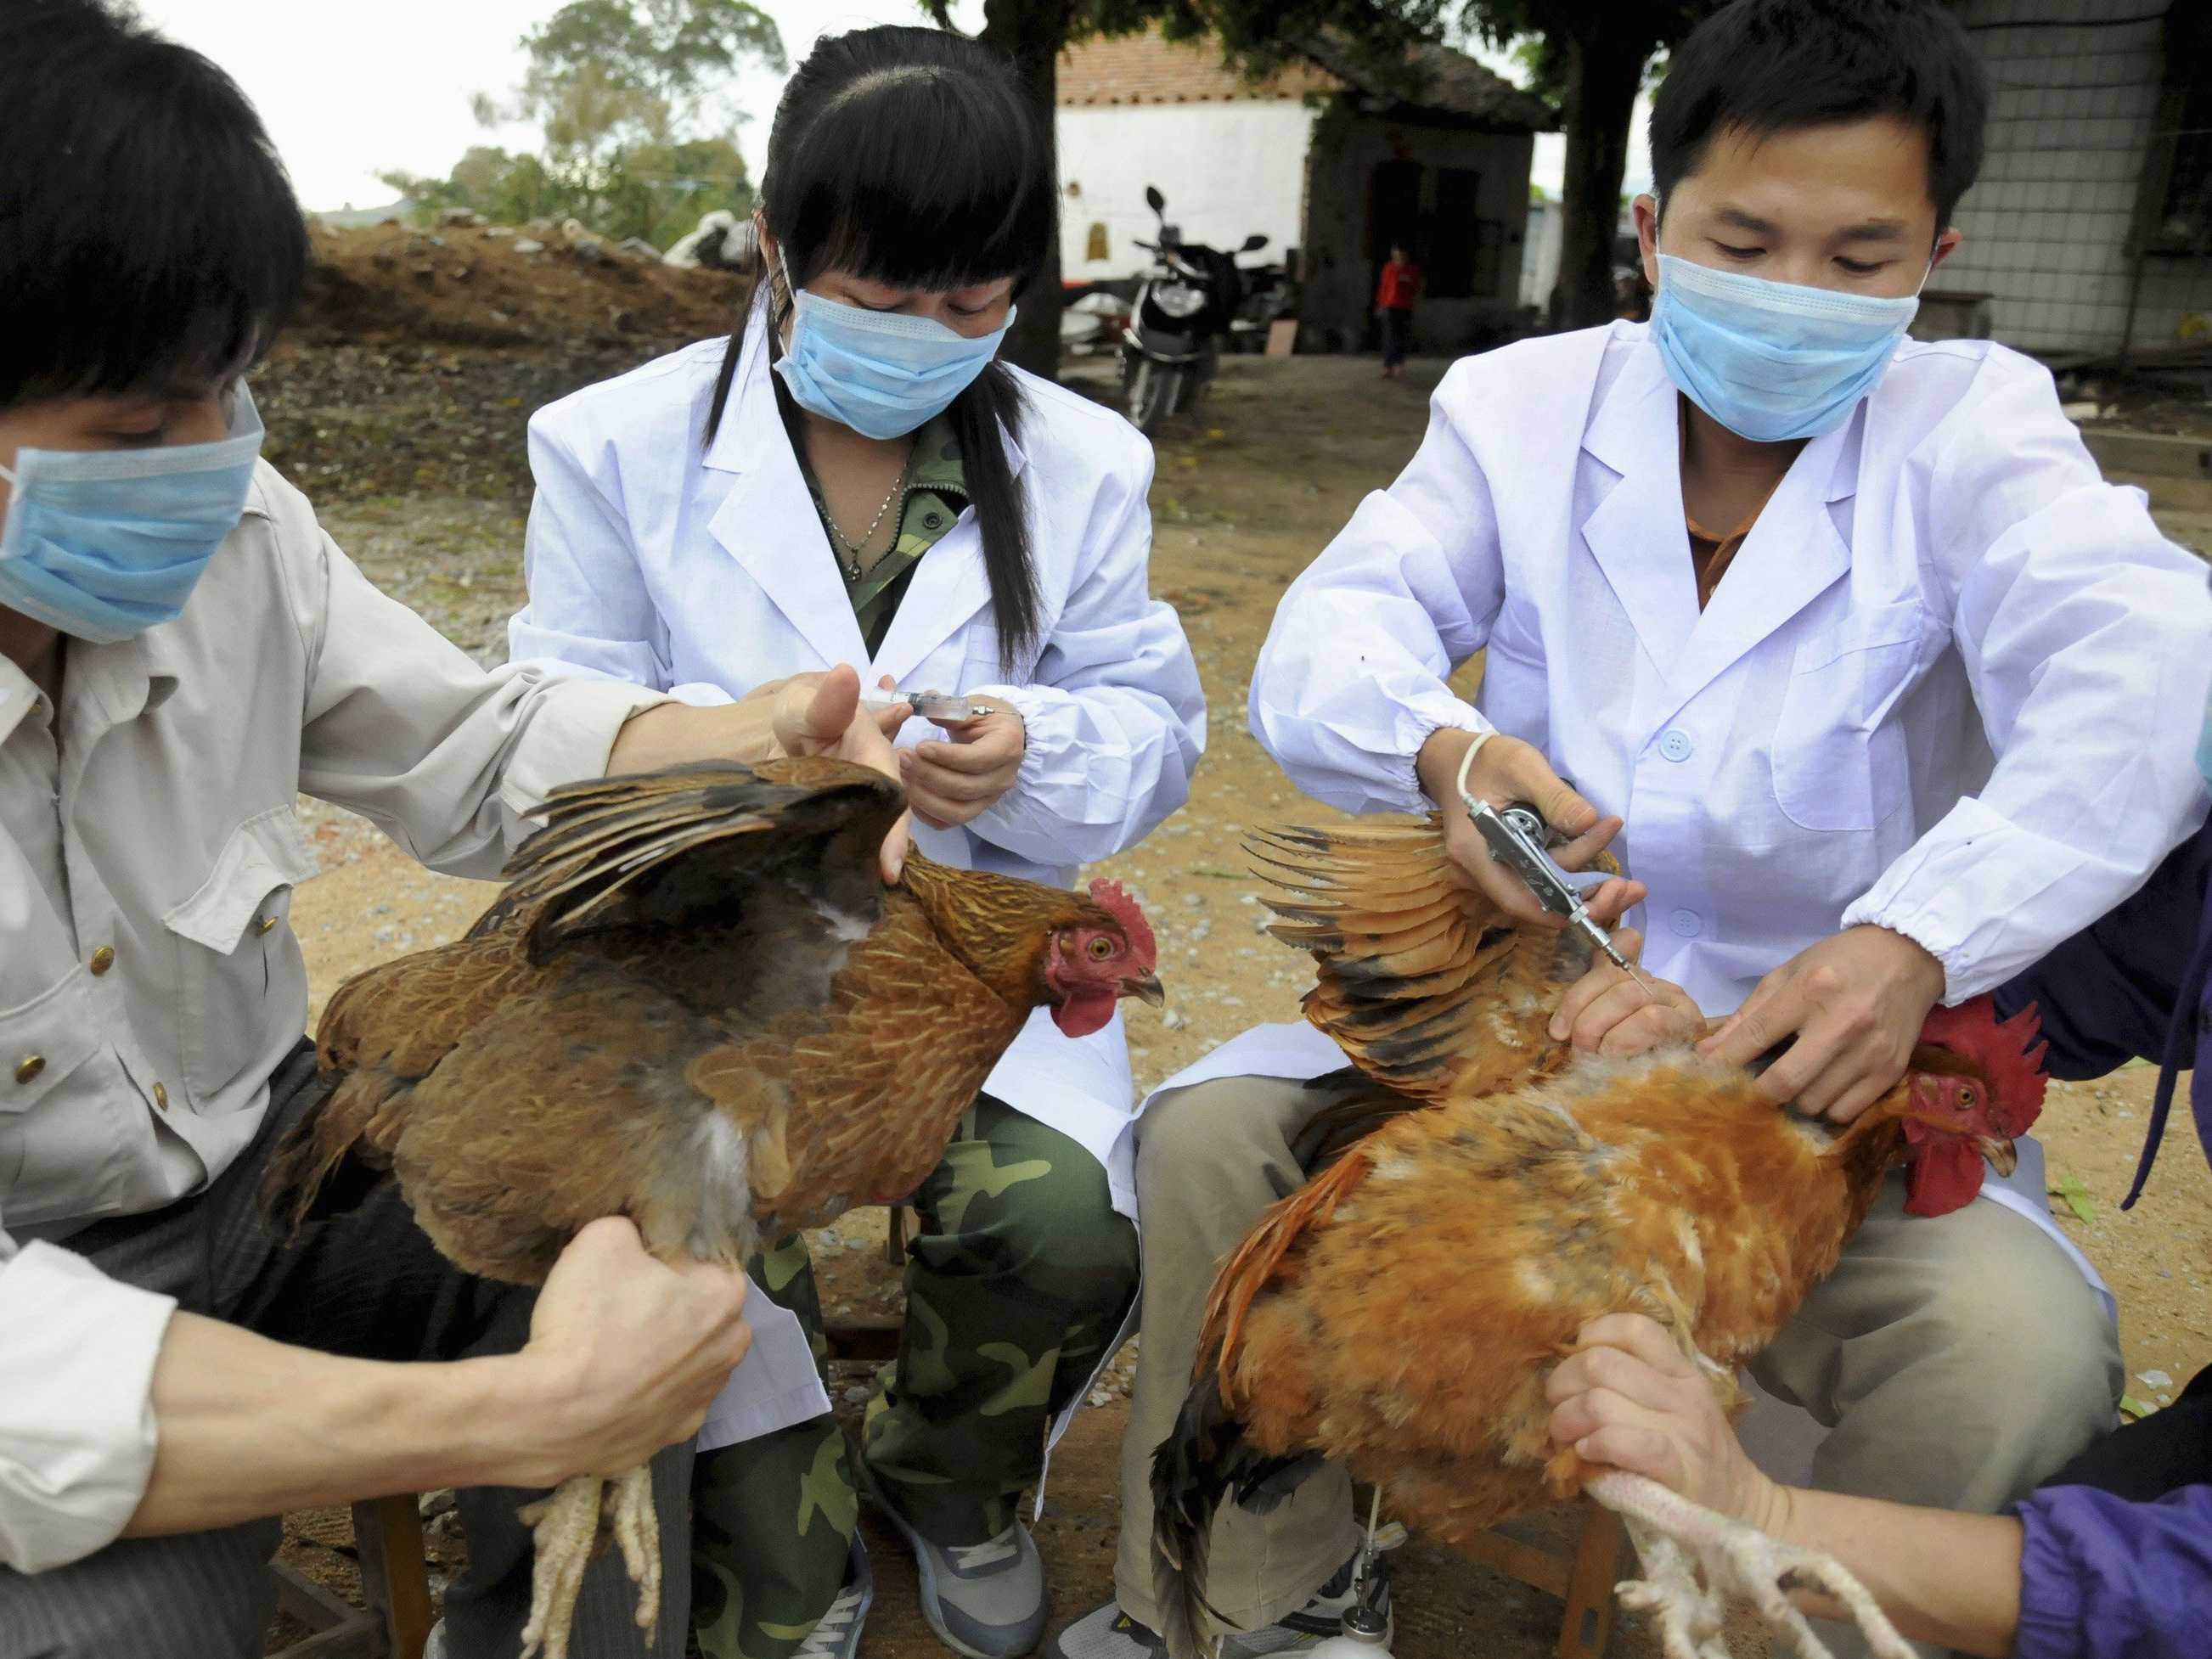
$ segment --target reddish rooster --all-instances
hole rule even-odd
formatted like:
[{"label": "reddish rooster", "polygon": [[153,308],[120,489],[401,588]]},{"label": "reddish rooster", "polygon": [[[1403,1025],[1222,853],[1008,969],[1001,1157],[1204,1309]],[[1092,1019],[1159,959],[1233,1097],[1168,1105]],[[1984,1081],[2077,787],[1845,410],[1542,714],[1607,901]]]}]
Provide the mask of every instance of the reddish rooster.
[{"label": "reddish rooster", "polygon": [[[793,759],[612,778],[556,791],[509,871],[516,881],[462,940],[376,968],[343,986],[324,1014],[318,1046],[333,1090],[271,1164],[267,1198],[295,1221],[352,1200],[390,1171],[437,1247],[466,1270],[510,1282],[538,1283],[579,1227],[608,1214],[629,1217],[657,1255],[736,1264],[751,1256],[758,1238],[826,1224],[848,1207],[906,1194],[940,1161],[958,1120],[1035,1007],[1073,1036],[1099,1030],[1124,994],[1159,1000],[1153,938],[1136,905],[1112,883],[1093,882],[1089,896],[909,856],[898,887],[884,889],[877,850],[905,804],[898,787],[872,771],[830,759]],[[526,1654],[540,1641],[559,1659],[581,1572],[598,1540],[605,1482],[587,1474],[562,1483],[537,1518],[538,1564]],[[647,1471],[622,1474],[605,1498],[648,1623],[657,1612],[659,1559]]]},{"label": "reddish rooster", "polygon": [[[1209,1304],[1196,1382],[1155,1463],[1156,1570],[1170,1647],[1180,1658],[1200,1646],[1207,1535],[1222,1501],[1269,1507],[1317,1457],[1337,1460],[1446,1542],[1462,1540],[1513,1514],[1583,1489],[1586,1469],[1549,1443],[1544,1380],[1589,1320],[1637,1310],[1664,1323],[1731,1406],[1736,1366],[1768,1343],[1814,1282],[1831,1270],[1893,1167],[1911,1164],[1911,1211],[1939,1215],[1975,1197],[1986,1158],[2009,1170],[2012,1142],[2039,1112],[2044,1087],[2032,1013],[2000,1026],[1984,999],[1930,1017],[1905,1079],[1844,1131],[1776,1110],[1746,1074],[1674,1050],[1626,1062],[1583,1060],[1559,1072],[1542,1043],[1520,1044],[1528,1082],[1486,1093],[1500,1039],[1528,1024],[1457,988],[1495,939],[1466,929],[1409,977],[1359,969],[1349,976],[1380,1000],[1432,1003],[1392,1042],[1348,1046],[1356,1066],[1395,1085],[1346,1108],[1348,1123],[1382,1123],[1269,1212],[1223,1268]],[[1714,1581],[1751,1595],[1772,1619],[1811,1637],[1776,1585],[1782,1571],[1826,1571],[1635,1478],[1608,1472],[1589,1483],[1593,1496],[1628,1515],[1654,1587],[1629,1598],[1658,1608],[1668,1652],[1688,1659],[1717,1627],[1676,1546],[1688,1544]],[[1296,878],[1322,899],[1276,905],[1319,937],[1324,980],[1346,980],[1343,950],[1406,960],[1421,896],[1398,877],[1376,884],[1359,873],[1378,832],[1310,838],[1315,866]],[[1427,1030],[1452,1030],[1492,1057],[1425,1110],[1401,1094],[1407,1043],[1434,1061]],[[1381,832],[1385,861],[1402,868],[1412,842],[1435,832],[1416,829]],[[1389,893],[1392,911],[1346,916],[1346,894]],[[1308,1012],[1341,1021],[1338,999],[1316,997]]]}]

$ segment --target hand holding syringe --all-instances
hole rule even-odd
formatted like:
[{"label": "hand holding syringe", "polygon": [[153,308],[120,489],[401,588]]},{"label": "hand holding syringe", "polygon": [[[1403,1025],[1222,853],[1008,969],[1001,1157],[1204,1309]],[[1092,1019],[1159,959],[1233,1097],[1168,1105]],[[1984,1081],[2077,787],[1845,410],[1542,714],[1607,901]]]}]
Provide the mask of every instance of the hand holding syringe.
[{"label": "hand holding syringe", "polygon": [[1553,860],[1544,847],[1549,830],[1540,813],[1530,805],[1516,802],[1501,811],[1468,792],[1468,772],[1482,743],[1479,740],[1469,746],[1460,765],[1456,787],[1462,804],[1493,858],[1512,870],[1545,910],[1565,919],[1569,927],[1582,936],[1650,995],[1656,994],[1605,928],[1591,916],[1579,884],[1591,878],[1572,877]]},{"label": "hand holding syringe", "polygon": [[911,694],[884,690],[862,692],[861,706],[878,714],[902,704],[908,706],[916,716],[941,724],[960,724],[993,712],[988,706],[973,703],[965,696],[929,690]]}]

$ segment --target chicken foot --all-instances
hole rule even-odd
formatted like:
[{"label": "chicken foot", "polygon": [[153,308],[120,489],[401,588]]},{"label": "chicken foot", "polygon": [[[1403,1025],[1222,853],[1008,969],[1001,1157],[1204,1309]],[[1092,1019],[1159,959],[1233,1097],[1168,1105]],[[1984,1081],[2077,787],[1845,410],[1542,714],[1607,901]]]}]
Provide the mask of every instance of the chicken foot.
[{"label": "chicken foot", "polygon": [[661,1564],[650,1465],[632,1469],[608,1482],[595,1475],[571,1476],[544,1498],[523,1508],[520,1518],[532,1528],[535,1550],[532,1606],[524,1630],[521,1659],[533,1659],[542,1650],[546,1659],[566,1659],[574,1606],[586,1568],[600,1547],[603,1516],[612,1533],[638,1594],[636,1621],[650,1639],[657,1626],[660,1603]]},{"label": "chicken foot", "polygon": [[1771,1626],[1787,1635],[1804,1659],[1833,1659],[1786,1592],[1785,1579],[1841,1602],[1865,1636],[1876,1659],[1912,1659],[1911,1650],[1865,1588],[1832,1556],[1790,1545],[1697,1504],[1646,1478],[1612,1470],[1585,1483],[1587,1494],[1625,1517],[1645,1576],[1617,1586],[1622,1606],[1654,1613],[1667,1659],[1729,1659],[1723,1632],[1729,1595],[1750,1601]]}]

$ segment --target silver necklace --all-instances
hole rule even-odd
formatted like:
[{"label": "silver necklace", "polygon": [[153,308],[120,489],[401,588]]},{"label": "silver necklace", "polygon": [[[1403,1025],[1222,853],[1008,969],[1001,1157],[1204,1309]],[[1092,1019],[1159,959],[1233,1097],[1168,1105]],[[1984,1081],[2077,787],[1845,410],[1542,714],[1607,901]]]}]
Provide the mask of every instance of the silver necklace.
[{"label": "silver necklace", "polygon": [[912,453],[861,538],[855,540],[847,538],[829,508],[825,496],[817,493],[817,499],[822,518],[831,538],[842,553],[842,562],[848,582],[857,583],[864,575],[860,554],[871,544],[895,501],[902,495],[912,468]]}]

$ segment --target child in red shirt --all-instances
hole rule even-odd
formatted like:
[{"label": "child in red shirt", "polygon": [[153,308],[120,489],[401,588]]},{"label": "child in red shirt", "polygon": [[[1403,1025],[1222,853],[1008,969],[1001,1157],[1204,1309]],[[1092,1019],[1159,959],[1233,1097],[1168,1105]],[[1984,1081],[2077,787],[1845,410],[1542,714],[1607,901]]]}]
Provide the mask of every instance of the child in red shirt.
[{"label": "child in red shirt", "polygon": [[1383,356],[1382,378],[1400,378],[1409,344],[1413,309],[1422,284],[1422,273],[1402,244],[1394,242],[1380,277],[1376,302],[1382,327]]}]

